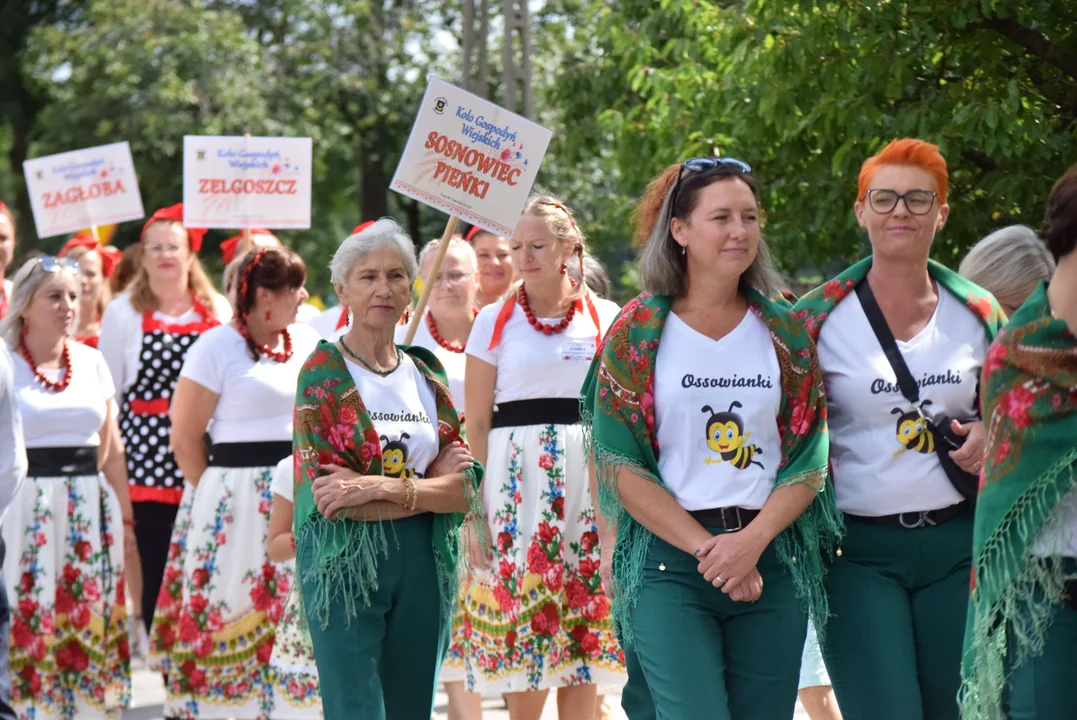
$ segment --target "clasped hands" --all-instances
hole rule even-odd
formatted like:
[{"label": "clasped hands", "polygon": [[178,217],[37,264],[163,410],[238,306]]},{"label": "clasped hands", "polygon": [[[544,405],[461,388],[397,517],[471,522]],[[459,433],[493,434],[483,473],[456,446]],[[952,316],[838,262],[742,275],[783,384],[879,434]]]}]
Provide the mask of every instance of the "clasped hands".
[{"label": "clasped hands", "polygon": [[[373,475],[362,475],[350,469],[330,463],[319,465],[321,471],[328,473],[315,479],[312,484],[313,497],[319,512],[329,520],[337,519],[343,511],[377,501],[387,501],[403,505],[405,498],[405,482],[402,478]],[[463,472],[475,463],[467,444],[459,440],[445,446],[427,469],[427,477],[437,477]]]},{"label": "clasped hands", "polygon": [[755,602],[760,597],[763,587],[763,580],[757,568],[758,561],[767,544],[746,529],[716,535],[703,542],[695,553],[699,563],[697,569],[705,579],[737,602]]}]

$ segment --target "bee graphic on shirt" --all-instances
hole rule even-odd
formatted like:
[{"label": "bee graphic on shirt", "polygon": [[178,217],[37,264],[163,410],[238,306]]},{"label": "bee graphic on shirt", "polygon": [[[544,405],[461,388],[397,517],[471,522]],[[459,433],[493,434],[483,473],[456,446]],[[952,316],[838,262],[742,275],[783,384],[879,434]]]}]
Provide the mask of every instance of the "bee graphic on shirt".
[{"label": "bee graphic on shirt", "polygon": [[754,459],[757,455],[761,455],[762,451],[758,446],[749,443],[752,434],[744,432],[744,419],[733,409],[742,407],[741,403],[734,401],[726,412],[716,412],[708,405],[700,410],[710,416],[706,422],[705,449],[718,453],[719,457],[707,457],[704,461],[706,465],[727,462],[740,470],[746,469],[751,465],[758,465],[761,469],[765,469],[762,463]]},{"label": "bee graphic on shirt", "polygon": [[388,477],[396,477],[404,479],[409,479],[415,476],[414,470],[406,466],[409,458],[408,448],[404,441],[411,438],[407,433],[402,433],[398,440],[389,440],[387,436],[381,436],[381,440],[384,444],[382,450],[382,462],[384,475]]},{"label": "bee graphic on shirt", "polygon": [[919,410],[907,411],[895,407],[891,412],[892,415],[899,415],[896,424],[896,437],[902,447],[893,453],[894,458],[908,450],[923,454],[933,454],[935,450],[935,439],[927,421],[921,413],[924,408],[932,403],[929,399],[920,403]]}]

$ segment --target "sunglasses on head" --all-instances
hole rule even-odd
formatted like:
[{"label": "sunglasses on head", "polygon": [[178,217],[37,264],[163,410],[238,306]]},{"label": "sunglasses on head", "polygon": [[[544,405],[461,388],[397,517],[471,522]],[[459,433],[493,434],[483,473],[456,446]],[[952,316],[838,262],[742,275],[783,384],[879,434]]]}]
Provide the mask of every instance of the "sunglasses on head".
[{"label": "sunglasses on head", "polygon": [[46,272],[53,273],[63,270],[71,271],[76,274],[80,274],[80,269],[77,262],[69,258],[63,258],[52,256],[41,256],[36,259],[38,265]]},{"label": "sunglasses on head", "polygon": [[745,162],[729,157],[700,157],[687,160],[681,164],[677,179],[671,193],[669,209],[672,212],[676,202],[682,178],[686,169],[696,173],[708,172],[720,167],[730,168],[738,173],[747,174],[751,172],[751,167]]}]

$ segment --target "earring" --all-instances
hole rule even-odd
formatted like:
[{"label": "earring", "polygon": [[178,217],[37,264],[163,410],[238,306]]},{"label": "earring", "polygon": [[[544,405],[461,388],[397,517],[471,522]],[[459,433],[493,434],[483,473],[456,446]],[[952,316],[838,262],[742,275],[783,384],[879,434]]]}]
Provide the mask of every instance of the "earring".
[{"label": "earring", "polygon": [[270,310],[266,310],[264,315],[264,319],[266,322],[270,321],[271,317],[271,312]]},{"label": "earring", "polygon": [[682,254],[682,256],[686,256],[686,246],[681,246]]},{"label": "earring", "polygon": [[566,263],[562,263],[560,267],[560,274],[565,275],[567,272],[567,265]]},{"label": "earring", "polygon": [[29,324],[27,320],[23,319],[23,324],[20,333],[21,337],[26,337],[29,332]]},{"label": "earring", "polygon": [[410,323],[411,317],[411,311],[408,307],[405,311],[405,324]]}]

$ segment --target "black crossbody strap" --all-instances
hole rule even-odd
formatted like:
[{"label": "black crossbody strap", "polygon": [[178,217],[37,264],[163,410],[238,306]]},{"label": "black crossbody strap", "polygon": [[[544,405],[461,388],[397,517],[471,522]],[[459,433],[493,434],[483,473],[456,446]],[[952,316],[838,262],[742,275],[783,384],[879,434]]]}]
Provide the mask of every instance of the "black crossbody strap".
[{"label": "black crossbody strap", "polygon": [[856,292],[870,325],[886,356],[895,374],[897,383],[904,397],[915,406],[919,403],[919,388],[907,366],[899,349],[895,338],[886,321],[867,280],[865,279],[856,286]]}]

